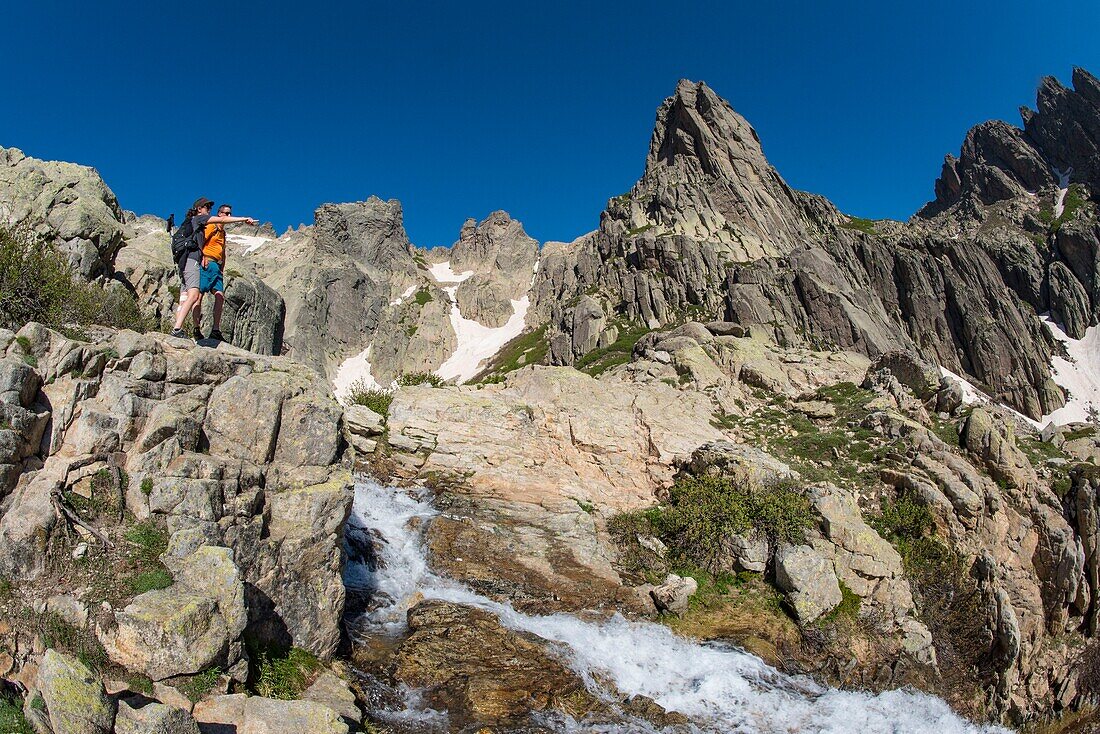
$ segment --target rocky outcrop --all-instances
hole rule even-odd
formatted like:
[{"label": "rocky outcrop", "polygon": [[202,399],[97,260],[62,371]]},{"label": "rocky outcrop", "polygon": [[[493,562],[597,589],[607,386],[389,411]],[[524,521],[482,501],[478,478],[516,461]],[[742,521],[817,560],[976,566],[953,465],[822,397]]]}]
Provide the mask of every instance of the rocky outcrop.
[{"label": "rocky outcrop", "polygon": [[[100,634],[119,660],[156,678],[189,672],[213,662],[230,667],[240,658],[239,638],[245,625],[259,639],[286,646],[294,644],[324,658],[332,654],[339,643],[344,594],[342,579],[342,527],[351,506],[350,476],[337,466],[344,451],[342,413],[325,384],[307,367],[283,358],[259,356],[224,345],[212,350],[160,336],[104,331],[96,344],[77,342],[32,323],[18,334],[37,366],[25,379],[42,386],[38,400],[48,408],[49,422],[37,453],[25,461],[13,493],[0,503],[0,573],[17,581],[42,579],[48,572],[45,552],[57,539],[56,497],[97,472],[119,469],[128,476],[124,507],[135,516],[164,524],[172,535],[166,563],[177,578],[174,586],[139,597],[104,623]],[[192,637],[179,637],[176,622],[186,621]],[[8,360],[25,348],[16,341]]]},{"label": "rocky outcrop", "polygon": [[113,276],[115,255],[123,243],[123,213],[115,196],[93,168],[69,163],[39,160],[25,156],[23,152],[14,148],[0,148],[0,224],[24,224],[44,238],[59,245],[78,274],[87,279]]},{"label": "rocky outcrop", "polygon": [[514,313],[511,301],[518,300],[526,294],[532,281],[539,256],[538,243],[525,233],[521,223],[510,218],[506,212],[497,211],[478,224],[471,218],[463,224],[458,241],[453,244],[448,253],[451,267],[454,272],[472,271],[473,275],[459,285],[455,295],[463,316],[491,328],[502,327]]},{"label": "rocky outcrop", "polygon": [[196,674],[215,666],[222,670],[232,671],[243,682],[245,670],[235,668],[242,658],[242,636],[248,623],[243,581],[228,548],[203,546],[181,559],[170,558],[169,563],[176,582],[166,589],[146,592],[114,615],[113,623],[98,631],[101,642],[114,662],[157,681],[174,676]]},{"label": "rocky outcrop", "polygon": [[107,697],[99,679],[80,661],[51,649],[46,651],[38,669],[37,688],[42,697],[53,731],[75,734],[109,734],[113,731],[116,708],[114,702]]},{"label": "rocky outcrop", "polygon": [[[1085,91],[1065,92],[1048,83],[1040,93],[1040,111],[1028,118],[1025,131],[998,122],[979,126],[968,135],[960,160],[950,159],[937,186],[937,198],[911,223],[852,223],[822,198],[790,190],[766,163],[752,129],[705,85],[683,82],[660,109],[644,176],[630,193],[609,202],[598,231],[567,245],[546,246],[534,288],[536,313],[548,319],[553,362],[567,364],[614,339],[624,321],[653,327],[674,322],[688,312],[769,330],[780,344],[849,349],[874,357],[896,350],[913,352],[987,386],[995,396],[1036,419],[1062,405],[1064,397],[1050,377],[1051,342],[1036,314],[1055,307],[1078,335],[1095,317],[1096,234],[1078,223],[1091,220],[1094,205],[1087,202],[1058,222],[1067,235],[1047,233],[1037,192],[1054,202],[1052,167],[1071,165],[1069,159],[1038,144],[1033,133],[1058,120],[1062,130],[1074,125],[1077,156],[1088,153],[1099,115],[1089,101],[1093,78],[1077,70],[1074,83]],[[1058,262],[1064,249],[1076,284]],[[760,198],[745,197],[747,180]],[[1058,248],[1049,255],[1051,237]]]},{"label": "rocky outcrop", "polygon": [[262,271],[264,281],[282,296],[286,303],[286,321],[284,336],[289,354],[324,374],[335,375],[335,366],[345,358],[365,349],[381,319],[383,308],[418,280],[418,269],[413,250],[403,227],[401,204],[395,200],[386,201],[373,197],[362,203],[326,204],[317,209],[314,223],[307,231],[290,233],[257,251],[253,260],[269,260]]}]

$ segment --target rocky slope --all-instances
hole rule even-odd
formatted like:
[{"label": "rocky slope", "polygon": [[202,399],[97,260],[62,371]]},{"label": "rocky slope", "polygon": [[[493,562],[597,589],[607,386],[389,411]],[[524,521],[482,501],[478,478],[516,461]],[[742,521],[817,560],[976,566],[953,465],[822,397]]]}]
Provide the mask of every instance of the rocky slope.
[{"label": "rocky slope", "polygon": [[[812,729],[852,711],[902,730],[898,710],[916,706],[939,731],[964,730],[960,719],[928,700],[854,695],[832,710],[837,691],[783,676],[803,672],[821,683],[875,693],[906,686],[938,694],[969,719],[1031,725],[1058,714],[1086,717],[1097,696],[1099,438],[1089,423],[1034,430],[1030,421],[1061,407],[1070,370],[1086,389],[1097,308],[1097,145],[1100,140],[1100,82],[1076,69],[1072,91],[1048,79],[1021,129],[990,122],[970,131],[958,159],[948,156],[932,202],[907,223],[851,219],[820,197],[790,189],[767,161],[754,130],[705,84],[683,81],[659,109],[642,180],[608,204],[596,233],[540,247],[503,211],[463,225],[453,246],[424,252],[409,243],[396,200],[321,205],[312,224],[278,236],[268,227],[231,230],[226,329],[232,343],[209,348],[157,335],[92,329],[78,341],[34,323],[0,335],[0,616],[0,714],[11,686],[38,731],[335,731],[357,726],[361,710],[393,730],[564,729],[577,725],[675,731],[773,725],[785,710]],[[122,282],[163,322],[177,298],[163,219],[125,214],[93,170],[31,159],[3,149],[0,190],[10,216],[60,245],[81,277]],[[462,383],[489,366],[478,384],[400,387],[381,413],[347,403],[352,382],[378,386],[422,370]],[[645,656],[708,661],[718,678],[660,683],[668,670]],[[271,672],[316,657],[290,702],[276,700]],[[753,659],[708,656],[732,641],[779,670]],[[384,484],[359,483],[352,523],[352,463]],[[727,684],[765,697],[706,698]],[[1068,364],[1064,344],[1085,357]]]}]

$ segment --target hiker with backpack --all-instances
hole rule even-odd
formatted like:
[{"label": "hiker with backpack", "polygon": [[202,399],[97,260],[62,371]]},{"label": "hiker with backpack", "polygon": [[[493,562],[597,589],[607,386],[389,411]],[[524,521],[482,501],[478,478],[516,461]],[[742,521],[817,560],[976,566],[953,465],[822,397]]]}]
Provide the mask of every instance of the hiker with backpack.
[{"label": "hiker with backpack", "polygon": [[[258,224],[258,220],[248,217],[226,216],[210,216],[214,202],[206,197],[200,197],[188,212],[185,220],[172,236],[172,254],[181,278],[183,297],[179,306],[171,336],[187,338],[182,328],[188,314],[201,303],[200,280],[203,256],[202,251],[207,243],[207,225],[246,222],[252,225]],[[193,337],[198,340],[203,338],[200,328],[201,314],[193,313]]]}]

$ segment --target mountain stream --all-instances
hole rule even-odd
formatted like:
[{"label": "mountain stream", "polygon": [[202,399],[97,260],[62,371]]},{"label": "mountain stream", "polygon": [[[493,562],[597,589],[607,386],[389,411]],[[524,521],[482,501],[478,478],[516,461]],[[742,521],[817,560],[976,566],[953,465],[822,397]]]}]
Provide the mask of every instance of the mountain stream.
[{"label": "mountain stream", "polygon": [[[805,677],[782,674],[755,656],[730,645],[695,642],[678,637],[662,625],[615,616],[602,621],[587,621],[568,614],[528,615],[479,594],[453,580],[439,576],[430,569],[422,542],[422,526],[438,513],[423,494],[362,480],[357,486],[348,534],[368,543],[368,553],[357,553],[351,543],[345,580],[350,592],[372,596],[373,604],[352,625],[354,638],[402,635],[408,606],[423,597],[479,607],[497,616],[506,627],[542,637],[595,695],[611,702],[624,694],[648,696],[666,709],[687,716],[693,732],[785,733],[940,734],[1004,732],[1001,728],[975,725],[959,717],[941,700],[915,691],[895,690],[876,694],[831,689]],[[447,730],[447,714],[427,708],[419,691],[405,691],[404,709],[381,714],[384,719],[402,728],[426,732]],[[621,725],[591,725],[558,714],[538,722],[549,729],[570,732],[654,732],[653,724],[624,715]],[[608,680],[617,691],[607,690]]]}]

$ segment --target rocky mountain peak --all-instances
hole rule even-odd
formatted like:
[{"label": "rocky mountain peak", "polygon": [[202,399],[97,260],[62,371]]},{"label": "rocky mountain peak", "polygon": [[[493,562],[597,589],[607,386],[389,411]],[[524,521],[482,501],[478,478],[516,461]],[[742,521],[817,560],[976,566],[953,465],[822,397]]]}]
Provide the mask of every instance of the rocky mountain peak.
[{"label": "rocky mountain peak", "polygon": [[704,82],[680,81],[673,96],[667,98],[658,110],[643,177],[628,194],[611,200],[600,228],[611,235],[681,235],[716,244],[728,260],[742,262],[786,252],[806,237],[801,215],[793,193],[764,156],[759,137],[751,125]]},{"label": "rocky mountain peak", "polygon": [[538,254],[538,243],[524,232],[522,223],[511,218],[507,212],[499,210],[493,212],[479,223],[472,218],[466,220],[461,229],[459,239],[451,248],[450,255],[452,266],[455,270],[472,270],[479,272],[497,269],[511,272],[517,268],[525,268],[528,274]]},{"label": "rocky mountain peak", "polygon": [[918,217],[931,218],[949,210],[955,211],[965,219],[982,220],[980,207],[1050,189],[1058,183],[1056,175],[1065,174],[1069,183],[1084,183],[1095,189],[1100,186],[1100,81],[1084,69],[1075,68],[1072,75],[1073,89],[1068,88],[1051,75],[1042,79],[1036,92],[1037,110],[1021,107],[1022,130],[1000,120],[978,124],[967,133],[959,158],[947,155],[941,174],[935,185],[936,198],[918,213]]},{"label": "rocky mountain peak", "polygon": [[318,249],[334,255],[348,255],[362,267],[375,266],[387,271],[396,270],[410,270],[413,262],[411,245],[403,225],[403,213],[401,203],[395,199],[386,201],[374,196],[362,202],[321,205],[315,212],[314,241]]}]

